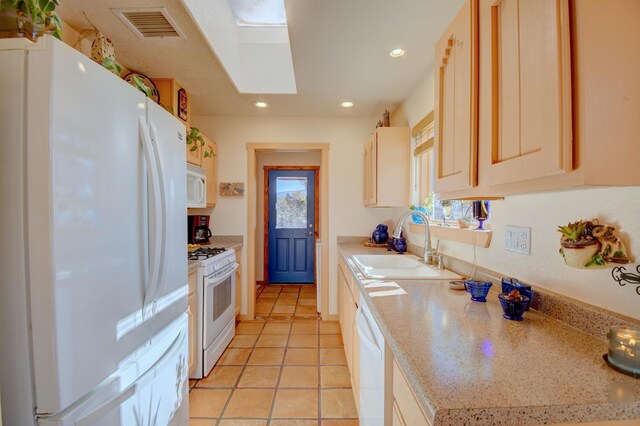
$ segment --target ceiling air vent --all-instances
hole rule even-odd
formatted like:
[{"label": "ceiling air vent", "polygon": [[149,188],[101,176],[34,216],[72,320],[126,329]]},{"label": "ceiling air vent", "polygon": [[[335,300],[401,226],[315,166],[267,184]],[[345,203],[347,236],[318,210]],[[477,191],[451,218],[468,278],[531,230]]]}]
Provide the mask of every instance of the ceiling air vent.
[{"label": "ceiling air vent", "polygon": [[111,9],[139,38],[169,38],[173,37],[186,38],[184,34],[179,28],[165,9],[161,7],[155,8],[141,8],[119,9]]}]

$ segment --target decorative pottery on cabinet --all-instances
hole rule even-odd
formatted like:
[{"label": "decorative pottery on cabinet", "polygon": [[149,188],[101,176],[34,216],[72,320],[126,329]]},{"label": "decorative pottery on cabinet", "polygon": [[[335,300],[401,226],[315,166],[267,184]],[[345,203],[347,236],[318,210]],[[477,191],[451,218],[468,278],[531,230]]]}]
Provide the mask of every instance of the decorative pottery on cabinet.
[{"label": "decorative pottery on cabinet", "polygon": [[379,224],[373,232],[372,235],[372,239],[375,244],[383,244],[387,242],[389,238],[388,229],[387,225],[381,224]]},{"label": "decorative pottery on cabinet", "polygon": [[115,61],[115,51],[114,46],[112,42],[109,38],[104,36],[101,32],[97,32],[94,40],[91,47],[91,59],[100,64],[106,59],[110,59]]},{"label": "decorative pottery on cabinet", "polygon": [[608,224],[600,225],[597,219],[589,221],[579,221],[563,226],[558,226],[558,230],[562,235],[560,239],[561,247],[559,251],[568,266],[581,269],[592,268],[604,268],[616,265],[629,263],[630,261],[623,243],[617,235],[616,229]]}]

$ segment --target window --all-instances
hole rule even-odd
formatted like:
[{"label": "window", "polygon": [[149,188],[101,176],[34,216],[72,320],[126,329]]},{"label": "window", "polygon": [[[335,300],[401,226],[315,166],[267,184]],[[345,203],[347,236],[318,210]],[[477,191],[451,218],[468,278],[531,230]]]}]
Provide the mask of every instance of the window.
[{"label": "window", "polygon": [[434,130],[433,111],[417,124],[412,130],[412,137],[414,146],[413,177],[412,200],[414,205],[420,207],[425,205],[425,201],[433,190],[434,168],[433,141],[434,143]]},{"label": "window", "polygon": [[[433,191],[433,183],[435,178],[434,151],[434,128],[433,111],[412,128],[412,137],[414,149],[413,156],[413,168],[412,203],[417,207],[424,207]],[[470,223],[478,223],[473,218],[473,201],[453,200],[440,201],[437,196],[433,194],[431,205],[431,209],[426,212],[435,223],[456,222],[461,218],[467,218]]]}]

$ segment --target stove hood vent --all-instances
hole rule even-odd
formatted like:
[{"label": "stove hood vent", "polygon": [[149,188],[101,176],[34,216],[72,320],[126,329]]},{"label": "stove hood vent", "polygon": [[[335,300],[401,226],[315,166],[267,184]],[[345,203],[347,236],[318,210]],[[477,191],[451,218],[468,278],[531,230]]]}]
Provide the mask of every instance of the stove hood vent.
[{"label": "stove hood vent", "polygon": [[176,24],[167,11],[160,6],[155,8],[138,8],[116,9],[110,9],[140,38],[181,38],[186,39],[186,37]]}]

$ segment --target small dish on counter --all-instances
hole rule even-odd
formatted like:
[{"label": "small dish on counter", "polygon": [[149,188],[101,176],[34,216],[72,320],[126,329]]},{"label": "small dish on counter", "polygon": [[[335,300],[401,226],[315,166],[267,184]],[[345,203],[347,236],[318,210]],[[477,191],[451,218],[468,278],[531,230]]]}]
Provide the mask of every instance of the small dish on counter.
[{"label": "small dish on counter", "polygon": [[449,286],[452,290],[456,290],[460,291],[461,290],[465,290],[464,281],[459,280],[455,280],[453,281],[449,281]]}]

